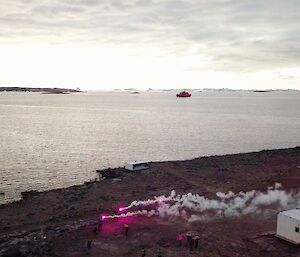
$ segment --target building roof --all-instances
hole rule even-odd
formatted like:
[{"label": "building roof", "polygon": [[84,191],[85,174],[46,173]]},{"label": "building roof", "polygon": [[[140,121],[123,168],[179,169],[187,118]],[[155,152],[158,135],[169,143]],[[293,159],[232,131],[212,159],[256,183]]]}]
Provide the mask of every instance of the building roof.
[{"label": "building roof", "polygon": [[148,164],[148,162],[146,161],[135,161],[131,162],[127,162],[125,163],[131,165],[142,164]]},{"label": "building roof", "polygon": [[283,211],[279,214],[281,214],[289,217],[300,221],[300,209],[297,208],[295,209]]}]

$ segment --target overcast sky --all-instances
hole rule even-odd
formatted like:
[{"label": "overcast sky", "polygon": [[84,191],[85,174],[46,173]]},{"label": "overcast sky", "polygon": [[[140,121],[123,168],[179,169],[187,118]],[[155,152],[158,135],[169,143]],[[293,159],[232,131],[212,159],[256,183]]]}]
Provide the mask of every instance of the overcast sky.
[{"label": "overcast sky", "polygon": [[84,89],[141,88],[202,88],[206,87],[223,88],[300,88],[300,0],[142,0],[0,0],[0,86],[28,86],[77,87]]}]

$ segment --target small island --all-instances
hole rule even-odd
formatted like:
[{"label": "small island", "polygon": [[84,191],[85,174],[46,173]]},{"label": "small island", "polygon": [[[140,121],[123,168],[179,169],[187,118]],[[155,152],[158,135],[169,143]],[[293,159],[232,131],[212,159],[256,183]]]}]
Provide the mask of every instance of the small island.
[{"label": "small island", "polygon": [[82,92],[79,88],[75,89],[59,88],[48,88],[30,87],[0,87],[0,92],[39,92],[43,94],[66,94]]}]

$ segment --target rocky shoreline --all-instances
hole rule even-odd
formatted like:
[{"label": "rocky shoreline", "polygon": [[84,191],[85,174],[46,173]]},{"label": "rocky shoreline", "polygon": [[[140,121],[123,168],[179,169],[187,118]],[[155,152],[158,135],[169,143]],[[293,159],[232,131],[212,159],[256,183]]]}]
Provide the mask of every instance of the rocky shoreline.
[{"label": "rocky shoreline", "polygon": [[[21,201],[11,203],[0,206],[0,256],[87,256],[131,256],[138,253],[136,239],[132,236],[130,245],[117,247],[119,241],[117,232],[104,236],[104,234],[94,237],[91,231],[93,226],[98,222],[99,213],[114,213],[116,206],[121,203],[127,204],[135,200],[152,198],[157,195],[169,194],[171,190],[181,193],[192,192],[210,198],[215,198],[217,192],[261,190],[262,191],[278,182],[287,190],[300,189],[300,147],[287,149],[271,150],[249,153],[219,156],[203,157],[185,161],[156,162],[150,163],[150,169],[140,172],[133,173],[121,168],[98,171],[106,179],[67,188],[41,192],[25,192]],[[253,244],[257,244],[261,247],[266,244],[274,244],[273,239],[268,238],[259,242],[247,242],[237,234],[235,239],[234,234],[240,231],[233,232],[231,244],[227,245],[226,229],[239,225],[250,228],[246,238],[273,231],[277,217],[273,216],[262,224],[254,219],[247,219],[247,223],[241,218],[210,223],[211,230],[219,231],[219,235],[214,235],[212,241],[216,249],[210,249],[210,243],[203,247],[203,251],[193,256],[207,256],[204,254],[210,252],[211,256],[239,256]],[[167,256],[187,256],[169,243],[160,245],[161,240],[171,241],[170,234],[179,225],[175,222],[162,226],[157,218],[146,221],[152,226],[145,231],[146,224],[141,221],[131,225],[146,238],[158,233],[157,240],[142,243],[148,246],[150,253],[158,245],[163,248]],[[300,252],[293,248],[293,252],[286,252],[287,246],[280,242],[273,250],[249,251],[245,256],[296,256]],[[84,246],[86,238],[93,238],[95,245],[92,251],[87,254]],[[203,237],[210,237],[209,232],[203,232]],[[219,255],[219,249],[229,255]],[[208,224],[201,224],[200,230]],[[185,225],[182,229],[187,229],[189,225]]]}]

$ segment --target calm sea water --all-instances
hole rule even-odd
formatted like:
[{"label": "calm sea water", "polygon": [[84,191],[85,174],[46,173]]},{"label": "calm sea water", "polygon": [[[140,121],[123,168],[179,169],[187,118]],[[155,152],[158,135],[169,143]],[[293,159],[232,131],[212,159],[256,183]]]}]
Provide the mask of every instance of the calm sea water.
[{"label": "calm sea water", "polygon": [[227,92],[195,92],[190,99],[177,99],[172,92],[148,92],[135,95],[123,92],[87,93],[64,95],[50,95],[35,93],[0,93],[0,192],[6,193],[0,196],[0,202],[10,201],[18,199],[22,191],[31,190],[45,190],[79,184],[96,177],[95,169],[121,166],[127,160],[172,160],[192,158],[198,156],[245,152],[258,150],[298,146],[300,142],[300,93],[275,92],[271,93]]}]

